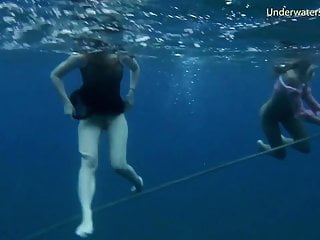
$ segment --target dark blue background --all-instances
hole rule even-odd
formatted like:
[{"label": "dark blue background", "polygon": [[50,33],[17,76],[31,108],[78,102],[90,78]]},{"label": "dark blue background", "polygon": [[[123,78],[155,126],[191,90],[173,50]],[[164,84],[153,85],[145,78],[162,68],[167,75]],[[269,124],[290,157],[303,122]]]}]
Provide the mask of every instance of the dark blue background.
[{"label": "dark blue background", "polygon": [[[180,58],[159,57],[159,59],[139,59],[141,66],[141,79],[136,95],[136,107],[127,116],[129,124],[128,160],[144,178],[146,189],[167,181],[256,152],[256,139],[263,137],[258,116],[259,107],[270,96],[274,82],[271,71],[271,63],[265,62],[257,68],[245,61],[236,63],[229,62],[219,63],[204,59],[197,65],[183,65]],[[91,239],[152,240],[168,239],[183,240],[221,240],[230,239],[245,240],[320,239],[320,207],[319,140],[314,139],[312,154],[304,155],[290,149],[287,160],[280,161],[264,156],[188,182],[183,183],[100,212],[94,216],[95,232]],[[0,219],[1,239],[20,239],[33,232],[81,212],[77,197],[77,178],[80,162],[77,150],[77,122],[63,115],[62,105],[49,79],[50,71],[67,56],[24,52],[1,52],[0,63],[0,100],[1,106],[0,129],[0,192]],[[101,142],[100,165],[97,174],[97,188],[94,207],[129,194],[129,183],[114,174],[109,165],[107,143],[104,137]],[[73,233],[79,220],[43,235],[39,239],[51,240],[64,239],[77,239]],[[78,72],[74,72],[65,79],[70,91],[80,84]],[[319,97],[320,83],[315,79],[314,94]],[[311,132],[318,131],[316,127],[308,126]],[[191,97],[186,94],[190,86]],[[189,99],[196,100],[188,105]],[[176,96],[179,100],[174,104]]]}]

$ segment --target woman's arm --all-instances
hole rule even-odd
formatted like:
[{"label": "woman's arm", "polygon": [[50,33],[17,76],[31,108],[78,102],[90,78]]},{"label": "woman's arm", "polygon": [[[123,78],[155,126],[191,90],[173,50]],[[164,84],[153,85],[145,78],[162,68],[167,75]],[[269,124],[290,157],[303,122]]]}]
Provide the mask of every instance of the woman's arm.
[{"label": "woman's arm", "polygon": [[57,66],[51,73],[50,77],[57,91],[61,98],[64,103],[69,103],[70,101],[67,94],[62,80],[60,79],[63,77],[68,73],[74,69],[84,67],[86,64],[86,60],[84,55],[76,54],[78,55],[72,55],[69,57],[64,61]]},{"label": "woman's arm", "polygon": [[298,92],[290,92],[289,95],[291,99],[291,104],[296,118],[315,124],[320,125],[320,118],[315,115],[311,110],[305,109],[304,105],[303,107],[303,102],[301,96]]},{"label": "woman's arm", "polygon": [[137,86],[139,80],[140,74],[140,68],[138,63],[135,58],[121,52],[117,54],[122,64],[126,66],[130,69],[130,90],[135,90]]},{"label": "woman's arm", "polygon": [[306,86],[303,90],[302,96],[303,98],[314,113],[316,113],[317,116],[318,114],[319,111],[320,113],[320,105],[317,100],[313,97],[312,93],[311,88],[310,86]]},{"label": "woman's arm", "polygon": [[139,80],[140,74],[140,69],[139,65],[134,57],[132,57],[122,52],[118,52],[117,54],[122,64],[130,69],[130,87],[129,91],[127,95],[126,104],[126,111],[131,109],[133,107],[134,103],[134,96],[135,90],[137,86]]}]

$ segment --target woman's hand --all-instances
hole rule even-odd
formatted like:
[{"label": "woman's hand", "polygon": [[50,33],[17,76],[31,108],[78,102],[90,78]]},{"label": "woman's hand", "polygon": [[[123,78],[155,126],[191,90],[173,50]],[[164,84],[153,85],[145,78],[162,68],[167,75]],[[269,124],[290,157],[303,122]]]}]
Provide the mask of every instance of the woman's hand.
[{"label": "woman's hand", "polygon": [[67,101],[64,105],[64,114],[67,115],[71,116],[72,117],[75,111],[75,109],[71,102],[72,101]]},{"label": "woman's hand", "polygon": [[131,109],[134,105],[134,89],[132,88],[131,87],[126,97],[125,105],[126,103],[125,110],[127,111]]}]

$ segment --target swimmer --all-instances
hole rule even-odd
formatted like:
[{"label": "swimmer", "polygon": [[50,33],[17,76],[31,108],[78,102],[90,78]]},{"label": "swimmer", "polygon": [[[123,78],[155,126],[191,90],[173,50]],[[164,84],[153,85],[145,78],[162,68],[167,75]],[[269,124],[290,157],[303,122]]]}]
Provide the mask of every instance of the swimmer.
[{"label": "swimmer", "polygon": [[[261,107],[260,114],[262,121],[263,130],[268,140],[269,144],[265,144],[262,140],[258,140],[257,143],[260,151],[266,151],[284,144],[288,144],[301,139],[308,137],[308,134],[303,123],[304,121],[318,125],[320,125],[320,105],[312,95],[311,91],[310,82],[314,76],[316,66],[309,61],[304,59],[300,59],[280,66],[275,66],[274,70],[278,76],[278,78],[274,86],[274,91],[270,99]],[[310,145],[309,141],[305,141],[293,145],[293,148],[303,153],[310,153]],[[284,148],[270,152],[273,157],[280,159],[284,159],[286,156],[286,150]],[[281,133],[280,128],[280,124],[285,128],[292,138],[284,137]],[[303,104],[304,101],[310,109],[306,109]]]},{"label": "swimmer", "polygon": [[[142,191],[143,185],[143,180],[127,162],[126,155],[127,148],[128,128],[127,122],[124,113],[133,107],[135,93],[139,77],[140,68],[135,58],[127,54],[123,51],[118,51],[109,47],[88,53],[74,54],[70,56],[53,70],[51,74],[51,79],[64,105],[64,113],[79,121],[78,132],[79,150],[81,157],[81,167],[79,173],[79,182],[78,189],[79,197],[82,209],[82,223],[76,228],[76,234],[81,237],[86,237],[93,232],[92,209],[91,205],[95,190],[95,174],[98,164],[98,152],[99,138],[102,132],[107,130],[109,143],[111,165],[115,172],[127,179],[133,185],[132,191],[138,192]],[[62,79],[66,74],[75,69],[79,69],[82,77],[82,86],[73,92],[70,97],[67,94]],[[130,68],[130,89],[124,102],[120,95],[120,84],[123,77],[124,66]]]}]

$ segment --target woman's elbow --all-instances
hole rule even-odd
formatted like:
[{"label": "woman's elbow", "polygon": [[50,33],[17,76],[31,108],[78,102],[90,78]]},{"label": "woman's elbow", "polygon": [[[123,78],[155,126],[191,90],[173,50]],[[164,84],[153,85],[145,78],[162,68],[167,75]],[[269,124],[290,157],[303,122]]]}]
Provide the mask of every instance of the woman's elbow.
[{"label": "woman's elbow", "polygon": [[55,71],[52,71],[50,75],[50,80],[51,78],[52,83],[55,83],[59,81],[59,77],[57,75]]},{"label": "woman's elbow", "polygon": [[131,71],[136,74],[139,74],[140,72],[140,66],[137,64],[133,64],[131,67]]},{"label": "woman's elbow", "polygon": [[140,76],[140,68],[138,67],[134,72],[136,76]]}]

